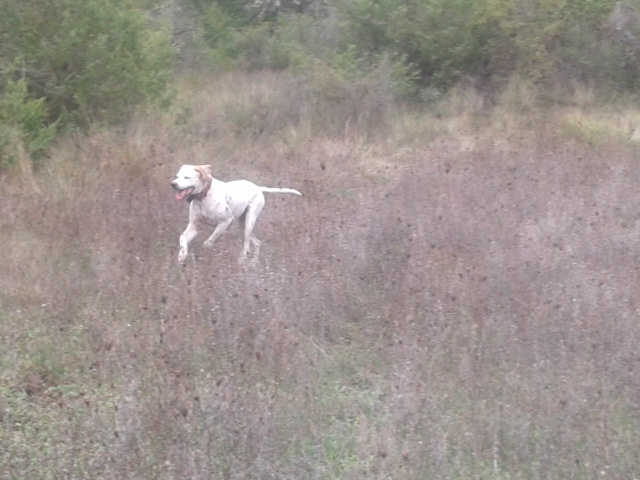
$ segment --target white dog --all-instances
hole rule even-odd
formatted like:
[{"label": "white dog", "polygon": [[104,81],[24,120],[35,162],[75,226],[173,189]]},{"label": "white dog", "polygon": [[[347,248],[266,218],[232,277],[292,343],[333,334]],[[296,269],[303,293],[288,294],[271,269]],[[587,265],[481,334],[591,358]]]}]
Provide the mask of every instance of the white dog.
[{"label": "white dog", "polygon": [[188,254],[188,245],[198,234],[198,224],[205,219],[217,223],[214,232],[204,243],[206,247],[212,247],[217,238],[229,227],[234,220],[238,220],[244,229],[244,246],[241,257],[245,260],[252,244],[255,251],[254,257],[256,260],[259,253],[260,241],[252,234],[255,223],[263,208],[265,203],[263,192],[302,194],[296,190],[288,188],[273,188],[261,187],[245,180],[222,182],[212,177],[210,165],[182,165],[171,185],[177,191],[176,200],[186,200],[190,203],[189,214],[189,222],[187,227],[180,237],[180,249],[178,257],[179,262],[184,262]]}]

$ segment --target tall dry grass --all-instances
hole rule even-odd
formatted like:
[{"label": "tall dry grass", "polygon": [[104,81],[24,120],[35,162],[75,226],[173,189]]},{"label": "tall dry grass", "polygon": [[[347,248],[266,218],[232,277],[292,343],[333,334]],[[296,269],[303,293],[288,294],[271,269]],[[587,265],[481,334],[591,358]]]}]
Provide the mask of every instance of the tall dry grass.
[{"label": "tall dry grass", "polygon": [[[536,125],[530,116],[484,108],[463,119],[469,100],[454,98],[440,118],[406,114],[386,130],[326,135],[291,98],[305,98],[294,80],[259,74],[184,87],[178,124],[149,115],[124,132],[99,132],[59,144],[48,166],[33,175],[40,191],[13,177],[4,177],[6,201],[2,202],[0,328],[5,347],[0,354],[0,478],[226,478],[230,479],[635,478],[640,474],[638,345],[640,341],[638,259],[640,201],[636,194],[637,150],[631,141],[597,142],[557,129],[567,117],[555,113]],[[168,183],[182,162],[211,163],[221,179],[245,177],[262,184],[298,187],[304,197],[270,196],[255,232],[263,242],[260,263],[249,270],[239,266],[240,234],[235,228],[208,251],[197,240],[187,266],[177,265],[177,237],[186,224],[186,205],[175,202]]]}]

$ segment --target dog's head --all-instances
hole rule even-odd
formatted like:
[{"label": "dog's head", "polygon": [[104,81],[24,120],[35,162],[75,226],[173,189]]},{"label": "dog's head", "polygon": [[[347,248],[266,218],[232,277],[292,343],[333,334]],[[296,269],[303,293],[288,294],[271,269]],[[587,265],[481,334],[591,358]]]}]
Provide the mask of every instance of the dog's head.
[{"label": "dog's head", "polygon": [[188,201],[206,196],[212,182],[211,165],[182,165],[177,174],[175,179],[171,182],[171,186],[177,191],[176,196],[177,201],[187,199]]}]

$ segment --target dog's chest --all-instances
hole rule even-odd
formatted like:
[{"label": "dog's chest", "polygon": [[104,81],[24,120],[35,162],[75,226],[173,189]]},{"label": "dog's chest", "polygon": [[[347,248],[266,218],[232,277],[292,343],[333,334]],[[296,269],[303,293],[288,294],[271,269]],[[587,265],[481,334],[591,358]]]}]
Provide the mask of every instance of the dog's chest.
[{"label": "dog's chest", "polygon": [[219,222],[228,219],[232,214],[224,198],[217,198],[213,196],[208,196],[201,200],[192,202],[191,209],[191,215],[195,218],[207,221]]}]

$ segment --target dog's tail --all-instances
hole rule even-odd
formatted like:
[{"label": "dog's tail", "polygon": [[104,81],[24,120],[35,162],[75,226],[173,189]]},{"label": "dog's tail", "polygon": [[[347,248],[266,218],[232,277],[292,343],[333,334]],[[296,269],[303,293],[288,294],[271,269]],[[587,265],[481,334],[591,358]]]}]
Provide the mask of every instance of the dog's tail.
[{"label": "dog's tail", "polygon": [[263,187],[259,187],[262,192],[267,193],[288,193],[293,194],[300,195],[302,194],[298,191],[294,189],[288,188],[275,188]]}]

